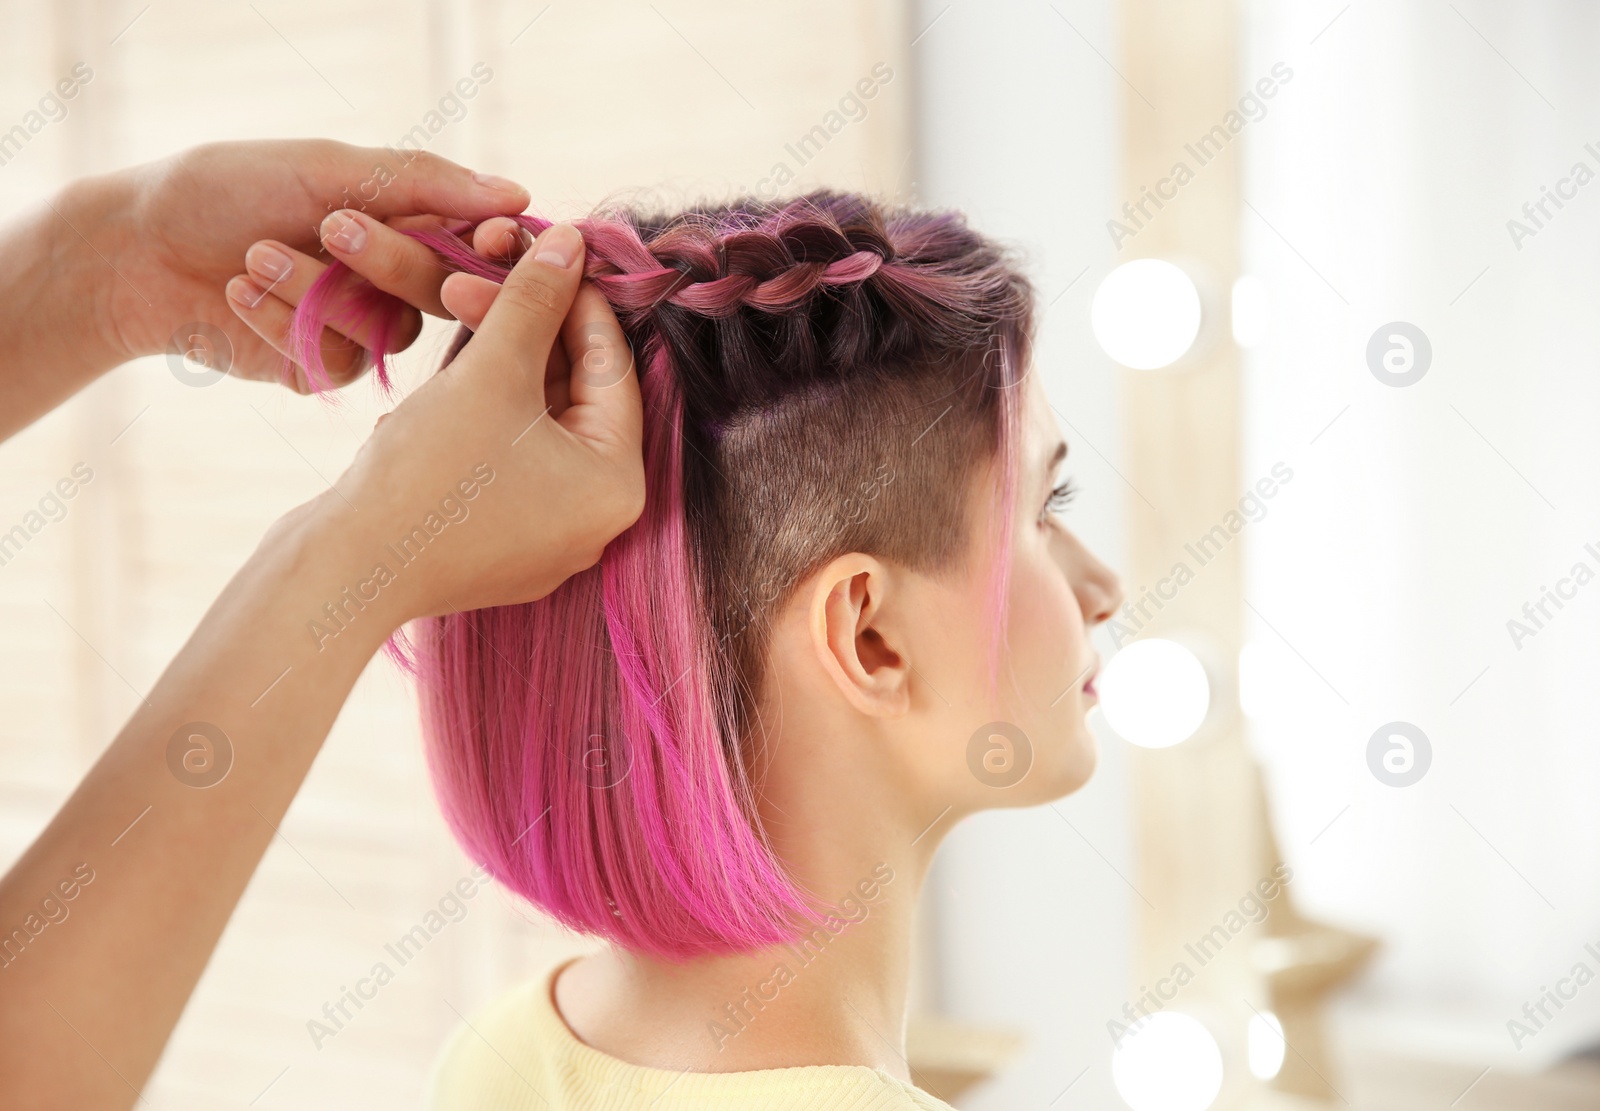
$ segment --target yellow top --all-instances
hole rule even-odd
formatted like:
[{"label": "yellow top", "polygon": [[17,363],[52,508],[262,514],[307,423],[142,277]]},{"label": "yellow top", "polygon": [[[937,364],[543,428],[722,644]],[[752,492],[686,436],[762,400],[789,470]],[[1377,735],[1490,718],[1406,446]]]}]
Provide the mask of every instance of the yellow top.
[{"label": "yellow top", "polygon": [[434,1066],[430,1107],[441,1111],[801,1111],[953,1111],[949,1105],[877,1069],[864,1066],[822,1065],[727,1073],[685,1073],[634,1065],[604,1054],[578,1041],[554,1005],[553,985],[565,961],[535,981],[506,992],[452,1035]]}]

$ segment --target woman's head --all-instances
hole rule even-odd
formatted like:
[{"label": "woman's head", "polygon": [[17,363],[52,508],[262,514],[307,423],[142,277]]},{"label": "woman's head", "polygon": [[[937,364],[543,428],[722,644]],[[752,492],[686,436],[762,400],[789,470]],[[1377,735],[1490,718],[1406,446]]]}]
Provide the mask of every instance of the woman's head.
[{"label": "woman's head", "polygon": [[[1056,436],[1039,385],[1026,374],[1033,314],[1032,290],[1006,255],[954,216],[886,209],[858,196],[820,193],[782,203],[745,202],[655,218],[619,211],[583,222],[587,276],[612,303],[638,360],[645,411],[646,510],[608,549],[599,564],[536,603],[437,618],[417,644],[431,765],[446,814],[459,837],[498,879],[571,926],[667,959],[758,947],[792,937],[820,904],[795,886],[769,836],[779,781],[853,775],[880,788],[886,808],[942,799],[957,811],[1058,796],[1081,783],[1094,761],[1079,705],[1090,659],[1083,630],[1113,606],[1114,584],[1043,512]],[[990,737],[1021,729],[1027,775],[998,783]],[[457,266],[493,277],[506,271],[437,232],[429,239]]]}]

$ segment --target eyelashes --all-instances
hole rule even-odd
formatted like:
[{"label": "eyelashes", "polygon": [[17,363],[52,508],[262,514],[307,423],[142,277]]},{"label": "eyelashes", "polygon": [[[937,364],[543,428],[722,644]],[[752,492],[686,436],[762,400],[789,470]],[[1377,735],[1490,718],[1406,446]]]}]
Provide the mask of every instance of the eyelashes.
[{"label": "eyelashes", "polygon": [[1042,515],[1047,514],[1056,514],[1065,511],[1078,494],[1078,488],[1074,481],[1069,478],[1053,488],[1046,501]]}]

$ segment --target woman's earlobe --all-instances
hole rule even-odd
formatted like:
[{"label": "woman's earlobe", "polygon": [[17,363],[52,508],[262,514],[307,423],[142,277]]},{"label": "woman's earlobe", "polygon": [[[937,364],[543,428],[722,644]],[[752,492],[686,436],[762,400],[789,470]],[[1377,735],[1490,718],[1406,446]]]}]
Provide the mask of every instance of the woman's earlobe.
[{"label": "woman's earlobe", "polygon": [[857,554],[836,559],[819,577],[813,598],[811,620],[812,640],[822,666],[852,706],[867,715],[882,717],[899,716],[909,708],[909,663],[893,635],[885,629],[885,594],[890,588],[888,569],[870,557]]}]

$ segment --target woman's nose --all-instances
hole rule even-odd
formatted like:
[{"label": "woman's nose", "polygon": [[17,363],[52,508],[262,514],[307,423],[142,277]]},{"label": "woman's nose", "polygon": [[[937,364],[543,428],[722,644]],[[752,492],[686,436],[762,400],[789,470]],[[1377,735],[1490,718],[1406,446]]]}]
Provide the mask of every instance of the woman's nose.
[{"label": "woman's nose", "polygon": [[1124,603],[1125,597],[1122,583],[1118,575],[1088,552],[1084,552],[1086,574],[1082,576],[1078,594],[1086,625],[1092,627],[1110,619]]}]

